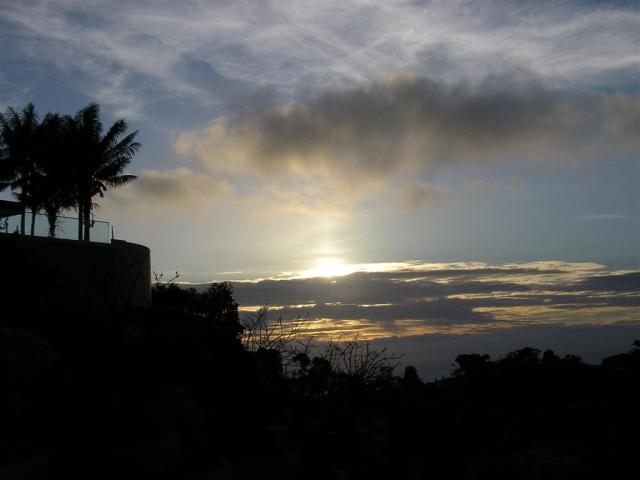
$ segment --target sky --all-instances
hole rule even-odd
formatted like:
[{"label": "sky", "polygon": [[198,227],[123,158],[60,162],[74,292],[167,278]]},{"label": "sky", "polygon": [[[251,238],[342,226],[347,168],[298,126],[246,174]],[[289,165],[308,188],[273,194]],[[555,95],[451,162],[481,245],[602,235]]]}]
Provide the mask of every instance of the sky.
[{"label": "sky", "polygon": [[[124,117],[144,145],[129,168],[138,180],[101,198],[97,217],[113,224],[116,237],[150,246],[154,272],[180,272],[180,281],[199,283],[216,280],[238,280],[236,291],[247,308],[267,303],[293,316],[292,305],[304,305],[311,318],[362,322],[356,332],[378,338],[483,333],[499,328],[584,325],[637,327],[640,254],[640,7],[634,1],[333,1],[155,1],[27,0],[0,3],[0,108],[34,102],[40,112],[72,113],[91,102],[99,102],[105,125]],[[450,278],[430,277],[432,271],[451,271]],[[348,283],[346,298],[333,282]],[[405,281],[418,270],[426,280]],[[335,309],[336,302],[349,303],[353,308]],[[521,271],[516,282],[504,272]]]}]

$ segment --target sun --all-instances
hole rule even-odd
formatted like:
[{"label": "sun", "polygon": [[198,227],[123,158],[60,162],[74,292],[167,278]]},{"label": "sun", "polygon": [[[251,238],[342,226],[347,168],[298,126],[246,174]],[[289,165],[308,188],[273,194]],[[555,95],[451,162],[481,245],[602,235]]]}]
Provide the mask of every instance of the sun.
[{"label": "sun", "polygon": [[352,266],[337,258],[324,258],[318,260],[315,267],[307,272],[307,275],[311,277],[331,277],[348,275],[354,271]]}]

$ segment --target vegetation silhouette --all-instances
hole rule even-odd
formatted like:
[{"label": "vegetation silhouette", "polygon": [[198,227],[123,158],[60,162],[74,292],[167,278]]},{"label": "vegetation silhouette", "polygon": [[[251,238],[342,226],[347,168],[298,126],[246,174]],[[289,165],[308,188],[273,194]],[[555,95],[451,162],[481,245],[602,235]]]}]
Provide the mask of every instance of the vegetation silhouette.
[{"label": "vegetation silhouette", "polygon": [[[112,479],[123,475],[159,479],[426,479],[430,478],[553,479],[621,478],[636,468],[640,366],[640,340],[627,352],[604,359],[600,365],[587,365],[579,357],[526,347],[495,360],[481,353],[459,354],[450,377],[424,384],[414,367],[407,365],[402,376],[395,372],[401,358],[357,339],[316,345],[304,336],[307,318],[270,320],[267,307],[241,319],[231,283],[213,283],[202,293],[157,274],[150,307],[118,307],[114,300],[99,311],[58,301],[64,288],[18,236],[2,234],[11,255],[2,256],[0,335],[0,478]],[[55,218],[62,209],[75,208],[79,213],[78,239],[88,241],[94,197],[135,177],[121,174],[140,147],[124,121],[117,121],[103,136],[98,106],[92,103],[73,116],[48,115],[40,122],[32,104],[17,112],[11,109],[1,116],[0,188],[11,188],[31,212],[45,211],[50,219],[49,234],[55,234]]]},{"label": "vegetation silhouette", "polygon": [[[41,144],[38,138],[39,120],[33,104],[29,104],[19,113],[10,107],[5,114],[0,114],[1,141],[0,146],[0,192],[8,187],[14,190],[19,190],[15,197],[26,207],[37,212],[40,208],[40,203],[36,193],[39,175],[38,164],[43,153],[39,148]],[[21,232],[26,232],[24,211],[21,217]],[[34,224],[32,220],[31,236],[34,232]]]},{"label": "vegetation silhouette", "polygon": [[[29,104],[19,112],[10,107],[4,114],[0,114],[0,191],[10,188],[21,203],[32,212],[30,233],[34,236],[35,214],[41,211],[46,213],[49,224],[49,236],[55,236],[56,218],[63,209],[75,208],[78,213],[78,239],[90,241],[91,216],[95,205],[93,198],[97,196],[102,197],[107,189],[123,185],[134,180],[136,176],[122,174],[141,146],[135,139],[138,131],[127,134],[128,125],[123,119],[118,120],[103,134],[99,105],[93,103],[81,109],[74,116],[48,113],[41,122],[33,104]],[[20,231],[25,232],[25,215],[23,211]]]},{"label": "vegetation silhouette", "polygon": [[[158,478],[311,478],[473,478],[526,479],[620,478],[633,464],[637,446],[640,357],[640,341],[629,352],[607,358],[599,365],[587,365],[578,358],[525,347],[496,360],[481,354],[460,354],[450,377],[424,384],[413,367],[407,366],[400,377],[392,369],[396,357],[346,343],[312,349],[302,336],[280,339],[266,313],[243,322],[230,284],[213,284],[203,293],[158,276],[151,307],[114,308],[102,315],[54,306],[46,283],[29,289],[27,273],[23,278],[0,278],[1,292],[16,296],[0,319],[0,478],[110,478],[124,474]],[[343,368],[350,355],[354,365],[374,357],[375,369]],[[17,258],[8,262],[26,262],[29,258]]]}]

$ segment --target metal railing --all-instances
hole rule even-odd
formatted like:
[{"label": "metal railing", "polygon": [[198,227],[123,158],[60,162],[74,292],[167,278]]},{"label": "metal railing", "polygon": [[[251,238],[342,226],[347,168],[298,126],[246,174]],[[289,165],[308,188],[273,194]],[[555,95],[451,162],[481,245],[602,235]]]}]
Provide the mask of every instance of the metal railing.
[{"label": "metal railing", "polygon": [[[28,211],[25,214],[25,231],[21,233],[21,215],[14,215],[6,217],[0,217],[0,233],[13,233],[31,235],[31,229],[33,214]],[[60,215],[56,217],[56,223],[53,238],[76,240],[78,239],[78,219]],[[110,243],[109,226],[108,222],[94,220],[90,223],[90,241],[100,243]],[[48,217],[42,214],[35,214],[35,220],[33,232],[33,236],[42,237],[50,237],[50,228]]]}]

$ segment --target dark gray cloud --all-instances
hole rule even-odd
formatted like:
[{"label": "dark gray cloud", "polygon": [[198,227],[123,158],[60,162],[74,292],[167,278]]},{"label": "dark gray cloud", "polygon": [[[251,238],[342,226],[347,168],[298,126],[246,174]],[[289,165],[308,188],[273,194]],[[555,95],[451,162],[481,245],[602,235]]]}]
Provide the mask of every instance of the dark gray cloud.
[{"label": "dark gray cloud", "polygon": [[192,171],[186,168],[180,168],[173,170],[145,170],[141,172],[135,182],[115,191],[105,200],[104,205],[107,211],[116,211],[123,208],[147,212],[152,211],[166,213],[167,209],[189,214],[200,214],[209,207],[222,201],[231,193],[232,188],[230,184],[223,179]]},{"label": "dark gray cloud", "polygon": [[[530,291],[530,286],[489,280],[481,282],[469,279],[468,273],[461,273],[457,279],[450,283],[440,283],[432,279],[419,276],[395,275],[388,273],[357,273],[333,279],[319,278],[292,280],[268,280],[257,283],[240,283],[236,285],[238,296],[244,303],[254,305],[267,302],[274,305],[314,303],[333,303],[362,304],[393,303],[403,302],[422,297],[444,297],[448,295],[462,294],[489,293],[495,291]],[[403,278],[411,280],[406,282]],[[476,278],[481,278],[479,273]]]},{"label": "dark gray cloud", "polygon": [[389,305],[375,305],[363,306],[356,304],[342,304],[334,305],[318,304],[313,307],[305,306],[290,308],[285,308],[273,313],[284,318],[294,318],[309,315],[312,322],[314,318],[348,320],[358,320],[365,319],[370,322],[378,324],[385,324],[386,329],[392,329],[394,320],[401,320],[408,319],[421,321],[429,325],[448,325],[485,323],[493,320],[492,316],[486,313],[475,312],[471,309],[477,305],[468,301],[441,298],[436,300],[425,302],[416,301]]},{"label": "dark gray cloud", "polygon": [[536,160],[556,162],[565,160],[604,159],[638,150],[640,99],[637,95],[620,93],[612,94],[593,91],[567,92],[552,88],[528,72],[515,71],[507,74],[493,75],[478,83],[443,84],[428,78],[402,75],[388,77],[360,87],[330,91],[308,102],[258,109],[251,112],[219,118],[208,128],[180,136],[177,143],[179,151],[195,153],[205,164],[214,169],[270,176],[287,174],[318,178],[325,177],[355,191],[359,186],[397,174],[411,172],[430,173],[443,164]]},{"label": "dark gray cloud", "polygon": [[629,272],[616,275],[602,275],[588,278],[577,284],[572,287],[573,289],[578,290],[582,289],[587,290],[614,292],[637,292],[640,296],[640,272]]},{"label": "dark gray cloud", "polygon": [[621,292],[640,291],[639,274],[635,273],[596,276],[584,278],[569,278],[560,283],[547,283],[543,277],[550,276],[555,280],[567,272],[555,268],[539,269],[513,267],[507,270],[496,268],[480,268],[472,270],[456,269],[446,269],[430,271],[357,272],[347,276],[332,278],[310,278],[283,280],[265,280],[254,283],[236,283],[236,290],[243,303],[253,305],[264,303],[279,305],[310,303],[334,303],[338,302],[359,304],[396,303],[424,297],[444,297],[452,295],[477,294],[490,294],[494,292],[524,293],[549,292],[549,295],[588,291],[600,292],[605,291]]}]

